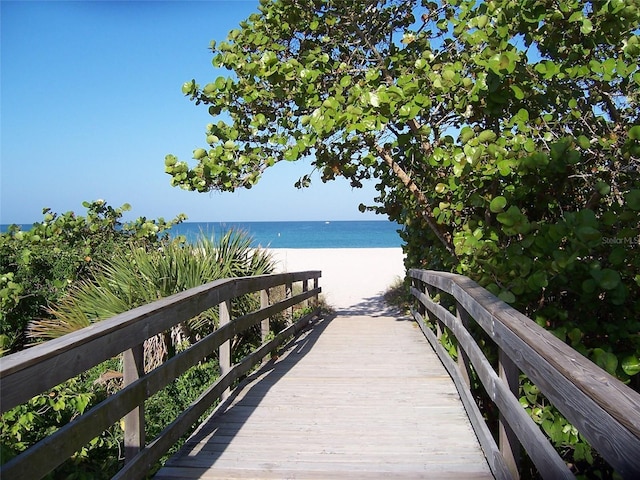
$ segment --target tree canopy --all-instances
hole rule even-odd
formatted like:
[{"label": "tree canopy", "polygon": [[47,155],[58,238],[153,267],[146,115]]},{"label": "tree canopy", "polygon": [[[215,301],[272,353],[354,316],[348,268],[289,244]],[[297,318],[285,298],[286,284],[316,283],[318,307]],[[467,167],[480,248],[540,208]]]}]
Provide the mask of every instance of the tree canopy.
[{"label": "tree canopy", "polygon": [[[324,182],[343,175],[355,188],[374,178],[379,194],[374,205],[360,206],[385,215],[402,226],[408,265],[456,271],[469,276],[563,338],[625,381],[640,372],[639,305],[640,267],[640,124],[638,103],[640,88],[640,7],[636,0],[579,1],[575,0],[404,1],[396,0],[263,0],[259,10],[229,33],[225,42],[211,42],[214,66],[229,69],[229,74],[202,85],[193,80],[183,85],[185,95],[208,108],[213,120],[206,128],[206,146],[194,151],[195,166],[168,154],[164,162],[174,185],[196,191],[248,189],[275,163],[308,158]],[[308,187],[312,175],[304,175],[296,186]]]}]

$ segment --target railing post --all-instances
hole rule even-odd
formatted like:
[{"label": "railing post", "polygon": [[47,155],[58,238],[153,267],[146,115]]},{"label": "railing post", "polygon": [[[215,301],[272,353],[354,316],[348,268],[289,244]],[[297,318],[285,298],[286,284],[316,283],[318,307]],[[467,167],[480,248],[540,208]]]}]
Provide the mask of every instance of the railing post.
[{"label": "railing post", "polygon": [[[514,479],[520,478],[520,453],[521,445],[517,437],[512,429],[505,421],[500,412],[499,421],[499,429],[498,434],[499,448],[507,467],[510,471]],[[499,353],[498,375],[506,383],[509,389],[516,398],[518,398],[519,390],[519,369],[507,354],[500,348]]]},{"label": "railing post", "polygon": [[[457,357],[458,367],[463,379],[469,388],[471,385],[470,376],[469,372],[471,363],[469,358],[464,350],[460,346],[458,341],[457,353],[458,353]],[[456,316],[466,331],[469,331],[469,327],[471,323],[471,317],[461,304],[456,300]]]},{"label": "railing post", "polygon": [[[302,288],[303,292],[304,293],[308,291],[308,279],[304,279],[306,280],[303,280]],[[309,303],[308,299],[305,299],[303,303],[304,308],[308,307]]]},{"label": "railing post", "polygon": [[[413,277],[412,280],[414,288],[415,288],[422,293],[430,295],[426,287],[426,284],[421,280],[417,278]],[[422,302],[418,302],[417,310],[420,315],[424,318],[426,313],[426,308]]]},{"label": "railing post", "polygon": [[[231,338],[219,346],[219,361],[220,375],[221,377],[225,375],[230,371],[231,365],[231,344],[232,340]],[[222,327],[230,322],[231,316],[231,300],[228,300],[219,304],[219,319],[220,327]],[[221,396],[221,400],[227,399],[231,389],[226,389]]]},{"label": "railing post", "polygon": [[[267,341],[269,335],[270,329],[270,321],[269,317],[267,317],[261,321],[261,340],[263,344]],[[261,290],[260,295],[261,309],[267,308],[269,305],[269,289],[264,289],[266,290]],[[269,360],[269,356],[265,356],[262,360],[263,363]]]},{"label": "railing post", "polygon": [[[292,282],[287,282],[285,285],[285,299],[288,299],[292,297],[292,290],[293,290],[292,286]],[[289,320],[291,324],[293,321],[293,315],[294,307],[292,306],[289,311],[290,316]]]},{"label": "railing post", "polygon": [[[426,309],[426,308],[420,301],[420,313],[424,317],[425,313],[432,322],[433,322],[436,329],[436,338],[440,341],[442,336],[443,328],[441,320],[436,316],[432,314],[430,310]],[[427,283],[423,283],[423,292],[431,299],[435,298],[434,290],[437,290]]]},{"label": "railing post", "polygon": [[[314,308],[318,306],[319,304],[319,296],[317,293],[314,298],[314,305],[313,303]],[[317,289],[319,285],[319,277],[314,277],[314,283],[313,281],[314,287],[314,289]]]},{"label": "railing post", "polygon": [[[261,321],[261,335],[262,343],[264,343],[269,335],[270,327],[270,321],[269,317],[267,317]],[[267,308],[269,305],[269,293],[268,288],[260,292],[261,309]]]},{"label": "railing post", "polygon": [[[144,447],[145,441],[144,398],[141,403],[134,409],[124,417],[124,441],[125,463],[130,462],[140,451]],[[132,348],[123,352],[123,386],[125,387],[134,382],[144,375],[144,344],[139,344]]]}]

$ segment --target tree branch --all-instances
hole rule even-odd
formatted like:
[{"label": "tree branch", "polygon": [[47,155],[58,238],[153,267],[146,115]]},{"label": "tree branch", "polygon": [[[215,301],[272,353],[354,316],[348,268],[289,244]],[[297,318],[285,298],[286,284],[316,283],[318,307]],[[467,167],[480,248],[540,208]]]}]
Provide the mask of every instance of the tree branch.
[{"label": "tree branch", "polygon": [[430,228],[446,249],[454,258],[458,262],[454,247],[449,234],[441,232],[435,221],[432,209],[427,198],[410,177],[393,158],[387,150],[375,143],[374,147],[379,156],[390,168],[398,178],[418,201],[423,208],[421,213]]}]

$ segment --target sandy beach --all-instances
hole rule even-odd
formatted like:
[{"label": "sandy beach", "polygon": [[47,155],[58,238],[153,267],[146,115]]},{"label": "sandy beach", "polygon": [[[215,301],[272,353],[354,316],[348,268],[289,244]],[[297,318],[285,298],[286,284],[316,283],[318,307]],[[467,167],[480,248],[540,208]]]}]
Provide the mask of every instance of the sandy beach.
[{"label": "sandy beach", "polygon": [[271,249],[278,266],[278,272],[289,272],[309,270],[322,270],[321,285],[325,302],[337,310],[363,311],[380,309],[381,295],[400,278],[404,278],[404,255],[401,248],[356,248],[354,249]]}]

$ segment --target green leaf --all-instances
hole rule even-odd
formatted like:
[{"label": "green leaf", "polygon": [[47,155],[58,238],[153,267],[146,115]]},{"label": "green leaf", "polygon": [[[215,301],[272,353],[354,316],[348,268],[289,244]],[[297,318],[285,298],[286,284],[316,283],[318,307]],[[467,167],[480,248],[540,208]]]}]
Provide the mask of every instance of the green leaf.
[{"label": "green leaf", "polygon": [[507,290],[503,290],[498,296],[498,298],[499,298],[506,303],[511,303],[515,302],[516,298],[515,298],[514,294]]},{"label": "green leaf", "polygon": [[622,361],[621,365],[623,370],[627,375],[631,376],[640,373],[640,361],[636,355],[632,355],[625,357]]},{"label": "green leaf", "polygon": [[588,242],[601,239],[601,235],[600,231],[592,227],[588,226],[581,226],[576,229],[576,235],[578,239],[584,242]]},{"label": "green leaf", "polygon": [[[523,146],[524,150],[529,153],[533,153],[535,151],[536,147],[534,140],[531,138],[527,138]],[[531,166],[536,166],[532,164]],[[527,162],[528,166],[529,162]],[[530,159],[533,160],[533,159],[534,158]]]},{"label": "green leaf", "polygon": [[477,138],[479,143],[492,142],[496,140],[497,136],[495,132],[491,130],[484,130],[479,134]]},{"label": "green leaf", "polygon": [[628,192],[625,196],[625,201],[629,208],[636,211],[640,210],[640,189],[635,189]]},{"label": "green leaf", "polygon": [[490,211],[494,213],[502,212],[507,203],[507,202],[506,198],[502,196],[498,196],[493,199],[490,203]]},{"label": "green leaf", "polygon": [[380,104],[379,97],[377,93],[375,92],[366,92],[362,94],[362,102],[370,105],[374,107],[378,107]]},{"label": "green leaf", "polygon": [[511,174],[512,161],[508,160],[500,160],[497,165],[500,175],[505,176],[507,176]]},{"label": "green leaf", "polygon": [[580,21],[584,18],[582,12],[580,11],[575,11],[569,18],[569,22],[576,22]]},{"label": "green leaf", "polygon": [[297,160],[299,155],[299,151],[297,146],[293,146],[285,151],[283,155],[284,159],[288,161],[293,161]]},{"label": "green leaf", "polygon": [[590,148],[590,142],[588,138],[586,136],[582,135],[577,138],[578,145],[583,149],[586,150],[589,148]]},{"label": "green leaf", "polygon": [[474,133],[473,129],[467,126],[466,126],[461,129],[459,136],[459,139],[462,144],[466,143],[470,141],[473,137]]},{"label": "green leaf", "polygon": [[352,77],[349,75],[345,75],[347,76],[342,77],[340,81],[340,86],[343,86],[341,87],[346,88],[350,86],[352,82]]},{"label": "green leaf", "polygon": [[547,71],[546,65],[543,63],[537,63],[535,67],[536,72],[541,73],[539,74],[545,75]]},{"label": "green leaf", "polygon": [[411,104],[405,104],[400,108],[399,113],[398,111],[400,117],[408,118],[412,118],[416,116],[415,115],[414,113],[413,115],[414,109]]},{"label": "green leaf", "polygon": [[618,365],[618,361],[617,357],[613,354],[605,351],[599,348],[595,348],[593,353],[594,355],[595,363],[609,373],[615,376],[615,372]]},{"label": "green leaf", "polygon": [[611,191],[611,187],[606,183],[602,181],[598,181],[596,184],[596,189],[600,194],[604,196],[608,195]]},{"label": "green leaf", "polygon": [[548,286],[548,280],[547,273],[543,270],[538,270],[526,280],[529,287],[533,290],[539,290]]},{"label": "green leaf", "polygon": [[221,76],[217,77],[214,83],[215,86],[218,90],[223,91],[225,90],[226,86],[226,78]]},{"label": "green leaf", "polygon": [[601,270],[593,270],[591,274],[601,288],[605,290],[613,290],[620,284],[621,280],[620,276],[618,272],[611,269],[603,269]]},{"label": "green leaf", "polygon": [[520,100],[524,99],[525,95],[522,89],[519,87],[515,85],[511,85],[510,87],[514,93],[516,99]]},{"label": "green leaf", "polygon": [[640,140],[640,125],[636,125],[632,127],[631,127],[628,133],[629,138],[633,140]]},{"label": "green leaf", "polygon": [[627,252],[625,248],[619,246],[614,248],[611,252],[608,257],[609,262],[614,266],[618,266],[623,264],[627,257]]},{"label": "green leaf", "polygon": [[496,218],[499,222],[507,227],[513,226],[515,224],[515,220],[510,214],[506,212],[503,212],[498,214]]},{"label": "green leaf", "polygon": [[582,331],[578,328],[576,327],[569,331],[567,335],[571,341],[571,345],[575,347],[579,344],[582,339]]},{"label": "green leaf", "polygon": [[446,68],[442,73],[442,78],[447,81],[450,82],[455,78],[456,74],[455,70],[452,69],[454,68]]},{"label": "green leaf", "polygon": [[204,158],[207,154],[206,150],[200,148],[193,151],[193,158],[197,160]]},{"label": "green leaf", "polygon": [[529,120],[529,112],[525,109],[524,108],[519,110],[516,116],[520,121],[524,122],[528,122]]},{"label": "green leaf", "polygon": [[587,19],[584,19],[580,30],[585,35],[589,35],[593,30],[593,26],[591,20]]},{"label": "green leaf", "polygon": [[183,84],[181,89],[183,94],[187,95],[193,93],[193,92],[196,88],[195,80],[193,80],[189,82],[186,82]]},{"label": "green leaf", "polygon": [[514,67],[512,60],[513,60],[511,56],[510,56],[505,53],[504,52],[501,56],[500,54],[499,62],[499,66],[500,70],[505,70],[512,71]]},{"label": "green leaf", "polygon": [[422,58],[419,58],[419,59],[415,61],[414,65],[416,69],[421,70],[425,69],[426,68],[428,64],[426,60]]}]

